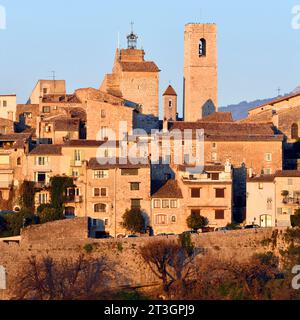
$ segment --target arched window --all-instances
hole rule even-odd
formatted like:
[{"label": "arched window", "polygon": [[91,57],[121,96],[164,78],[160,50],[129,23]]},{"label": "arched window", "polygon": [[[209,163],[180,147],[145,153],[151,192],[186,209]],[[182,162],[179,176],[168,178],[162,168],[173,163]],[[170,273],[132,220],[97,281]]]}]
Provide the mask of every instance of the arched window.
[{"label": "arched window", "polygon": [[20,166],[21,164],[21,157],[18,157],[17,160],[17,165]]},{"label": "arched window", "polygon": [[206,41],[203,37],[201,40],[200,38],[199,47],[199,57],[204,56],[206,56]]},{"label": "arched window", "polygon": [[298,139],[299,137],[299,128],[297,124],[295,123],[294,123],[291,128],[291,138],[294,139]]},{"label": "arched window", "polygon": [[94,212],[97,213],[102,213],[106,212],[106,206],[107,208],[106,204],[95,204],[94,208]]}]

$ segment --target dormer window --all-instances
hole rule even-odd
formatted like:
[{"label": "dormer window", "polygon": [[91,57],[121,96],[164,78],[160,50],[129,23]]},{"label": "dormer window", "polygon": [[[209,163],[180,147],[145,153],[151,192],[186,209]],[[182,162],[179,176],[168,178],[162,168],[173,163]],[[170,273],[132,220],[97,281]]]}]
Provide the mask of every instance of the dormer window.
[{"label": "dormer window", "polygon": [[199,47],[199,57],[206,56],[206,41],[203,37],[201,40],[200,38]]}]

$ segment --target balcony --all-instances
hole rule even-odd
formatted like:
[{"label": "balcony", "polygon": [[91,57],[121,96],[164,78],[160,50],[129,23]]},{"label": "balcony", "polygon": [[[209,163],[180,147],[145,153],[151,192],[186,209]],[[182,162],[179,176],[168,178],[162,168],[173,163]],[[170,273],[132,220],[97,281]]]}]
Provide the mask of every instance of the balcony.
[{"label": "balcony", "polygon": [[65,201],[67,203],[82,203],[83,201],[83,196],[82,196],[68,195],[70,196],[66,196]]},{"label": "balcony", "polygon": [[82,161],[80,160],[81,161],[77,160],[71,160],[70,166],[73,167],[82,167]]},{"label": "balcony", "polygon": [[283,204],[287,205],[291,205],[300,206],[300,198],[287,197],[285,198],[284,198],[282,202],[283,202]]},{"label": "balcony", "polygon": [[35,182],[34,187],[36,189],[46,189],[50,187],[50,183],[49,183],[45,181],[38,181],[40,182]]}]

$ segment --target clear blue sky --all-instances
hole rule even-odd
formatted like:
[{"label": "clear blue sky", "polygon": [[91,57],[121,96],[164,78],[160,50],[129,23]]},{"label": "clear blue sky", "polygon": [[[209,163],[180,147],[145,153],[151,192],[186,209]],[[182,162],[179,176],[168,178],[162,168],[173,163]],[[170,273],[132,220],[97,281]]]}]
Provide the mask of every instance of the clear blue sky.
[{"label": "clear blue sky", "polygon": [[130,21],[135,21],[135,30],[142,39],[142,44],[146,52],[147,59],[156,61],[161,70],[160,91],[164,90],[170,81],[178,92],[181,106],[182,94],[183,60],[183,33],[185,22],[217,22],[219,30],[218,38],[219,50],[219,101],[221,106],[246,100],[274,96],[279,85],[284,93],[300,85],[300,30],[292,30],[291,25],[292,15],[291,10],[294,5],[300,4],[300,0],[254,0],[250,1],[224,0],[154,0],[150,1],[134,0],[121,1],[77,0],[53,0],[49,1],[27,0],[0,0],[0,5],[5,6],[7,14],[7,30],[0,30],[0,93],[17,93],[19,102],[25,102],[37,79],[51,77],[51,70],[56,70],[58,79],[66,79],[69,93],[80,87],[99,87],[105,73],[111,70],[117,43],[118,30],[121,34],[122,46],[126,45],[125,38],[130,29]]}]

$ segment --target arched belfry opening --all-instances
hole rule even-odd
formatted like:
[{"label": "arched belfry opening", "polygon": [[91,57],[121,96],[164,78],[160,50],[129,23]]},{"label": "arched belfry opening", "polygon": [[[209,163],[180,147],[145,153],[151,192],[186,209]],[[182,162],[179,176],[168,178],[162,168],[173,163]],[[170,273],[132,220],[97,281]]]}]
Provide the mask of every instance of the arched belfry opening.
[{"label": "arched belfry opening", "polygon": [[294,139],[298,139],[299,137],[299,128],[298,124],[294,123],[291,128],[291,138]]},{"label": "arched belfry opening", "polygon": [[201,40],[200,38],[199,45],[199,57],[206,56],[206,41],[203,37]]}]

